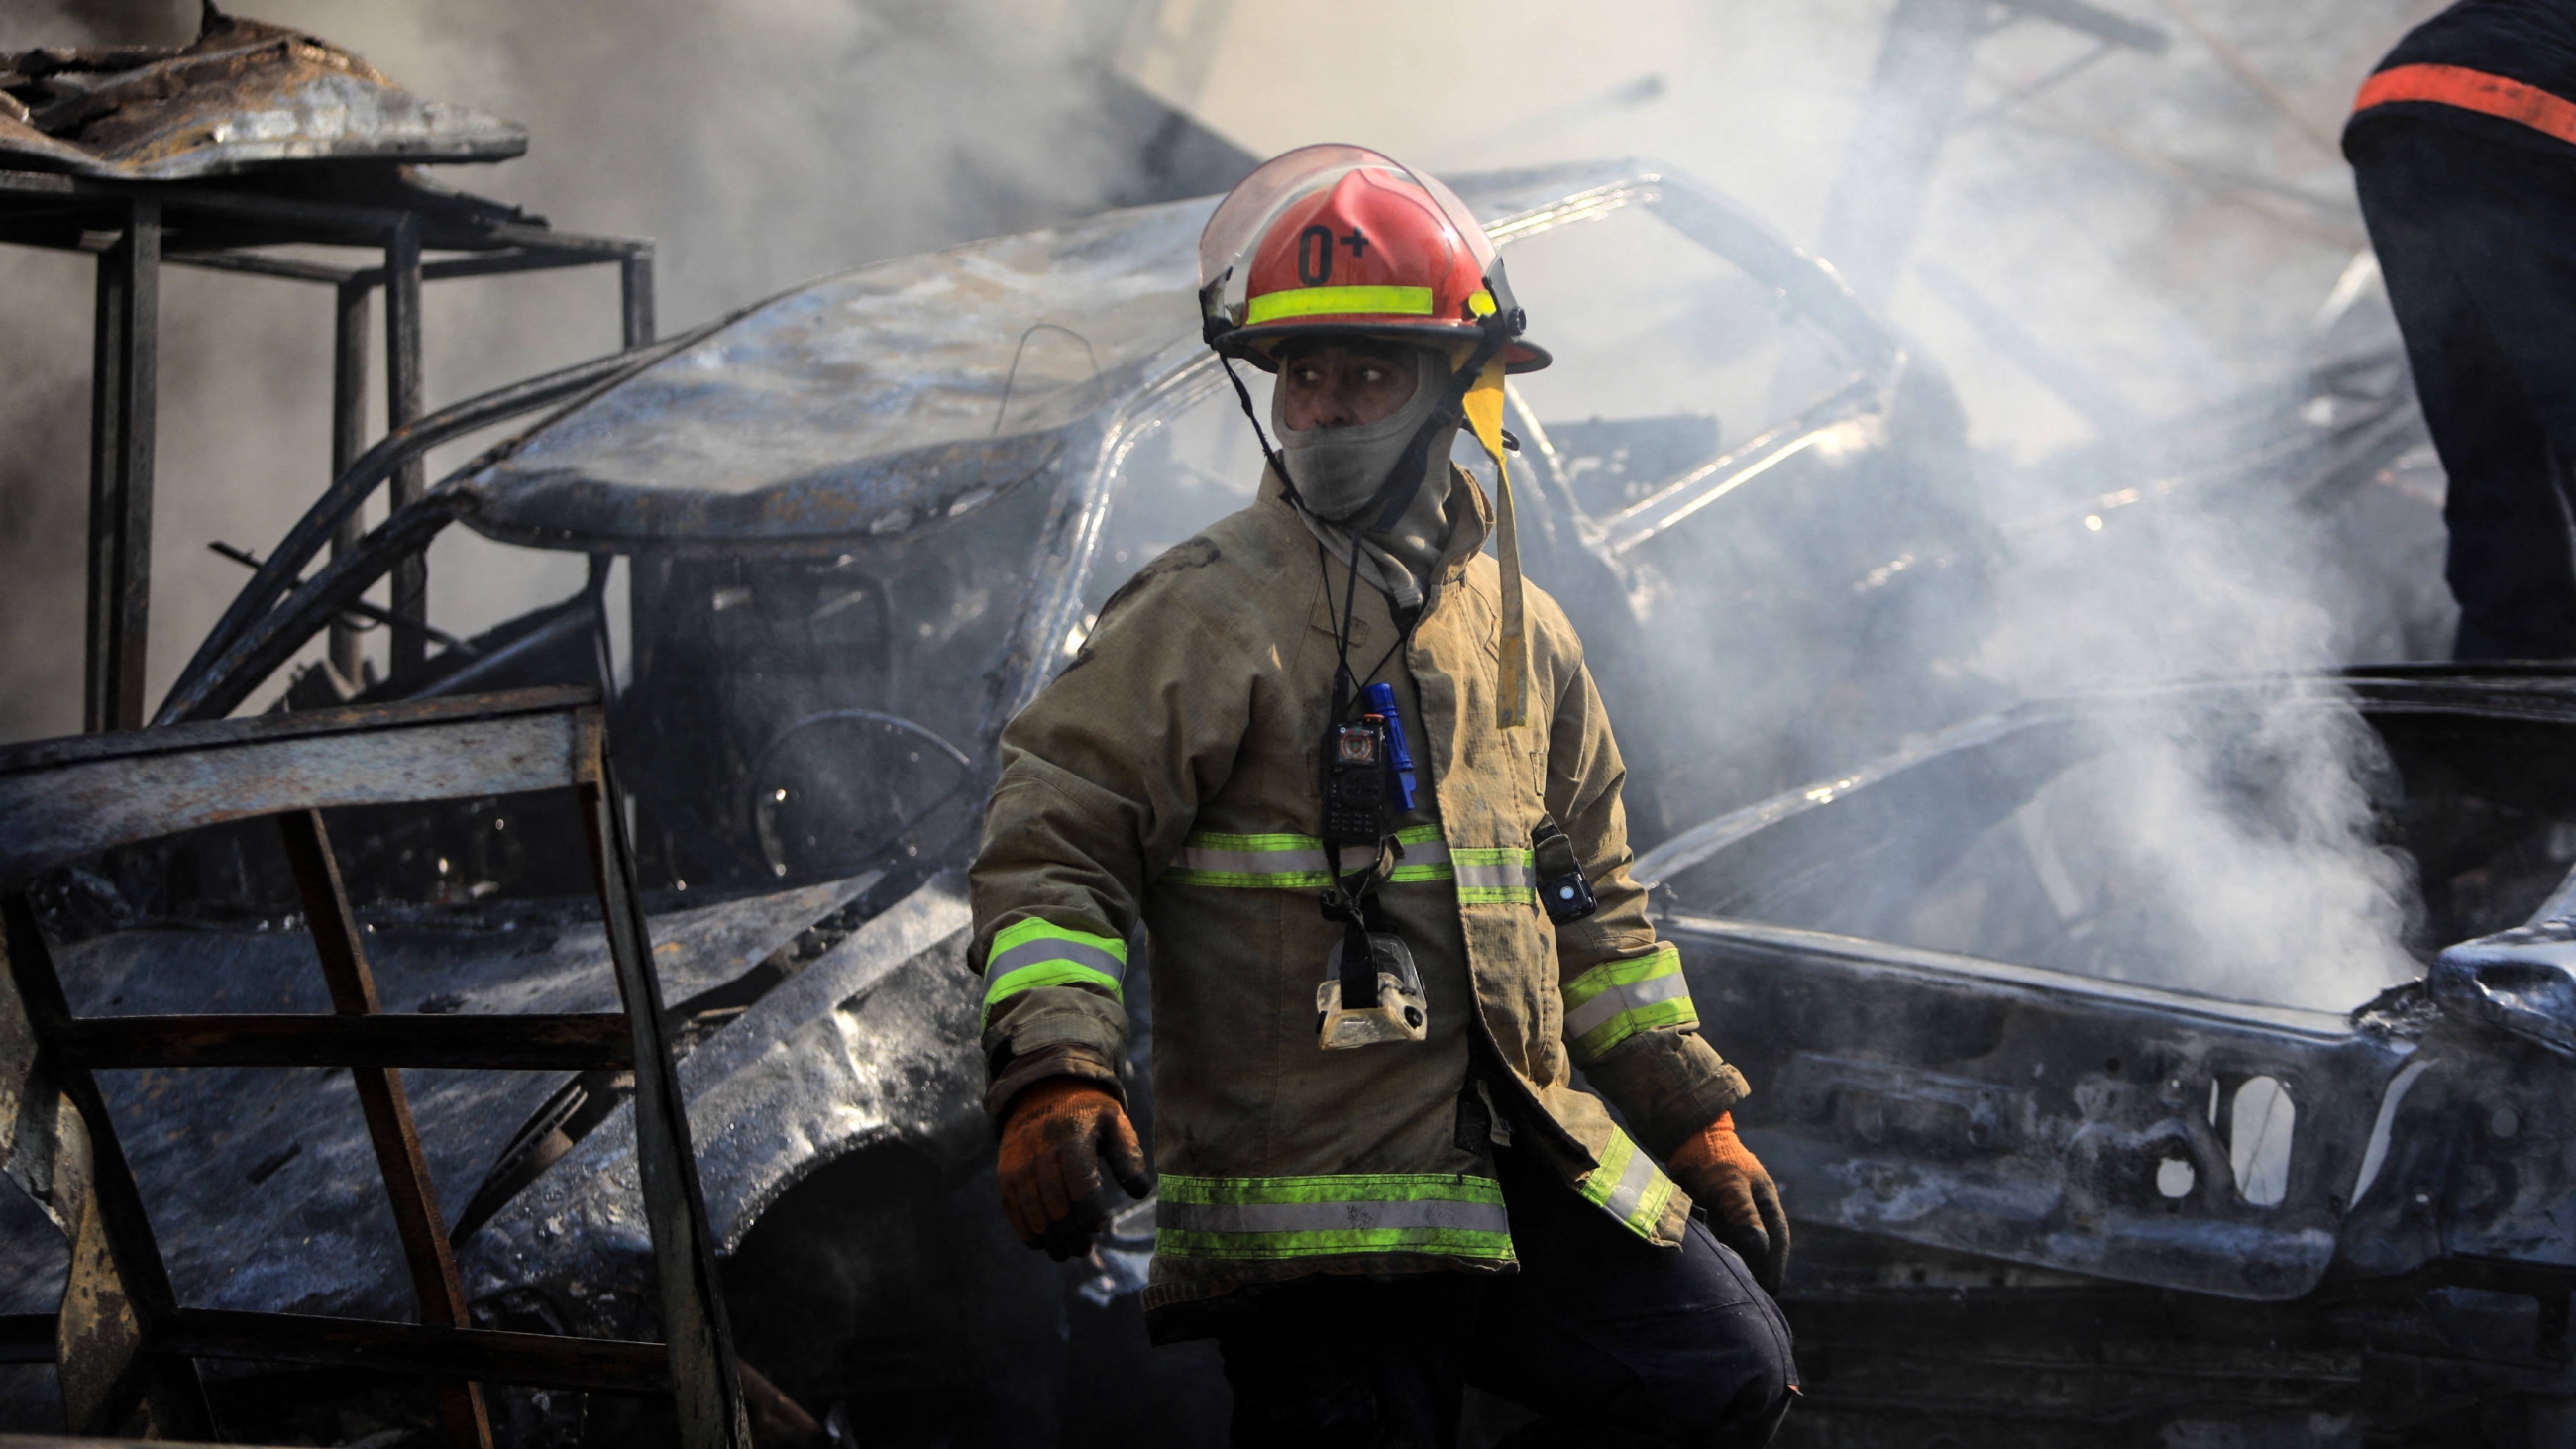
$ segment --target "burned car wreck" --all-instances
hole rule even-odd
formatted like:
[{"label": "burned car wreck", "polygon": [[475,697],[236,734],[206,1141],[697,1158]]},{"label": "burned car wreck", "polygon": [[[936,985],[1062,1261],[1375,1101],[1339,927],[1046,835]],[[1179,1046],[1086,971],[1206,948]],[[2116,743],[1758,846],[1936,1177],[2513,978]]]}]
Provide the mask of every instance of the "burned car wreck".
[{"label": "burned car wreck", "polygon": [[[1758,1084],[1743,1117],[1802,1234],[1788,1294],[1809,1394],[1784,1443],[2179,1443],[2213,1423],[2251,1443],[2358,1442],[2502,1414],[2538,1426],[2569,1404],[2563,1084],[2571,1018],[2559,881],[2576,854],[2558,765],[2576,696],[2552,673],[2403,671],[2174,688],[2197,708],[2313,713],[2368,729],[2389,762],[2378,810],[2425,883],[2412,943],[2434,969],[2355,1013],[2114,979],[2178,944],[2108,867],[2084,877],[2032,802],[2116,752],[2101,720],[2163,709],[2162,697],[2025,703],[1998,717],[1952,664],[1983,632],[2000,545],[1947,383],[1817,261],[1687,177],[1625,162],[1460,179],[1529,292],[1604,323],[1510,406],[1525,465],[1523,558],[1580,627],[1629,756],[1631,829],[1711,1030]],[[1259,459],[1189,306],[1204,199],[1143,207],[830,277],[712,324],[434,412],[354,461],[266,560],[158,708],[156,726],[222,719],[244,706],[368,589],[448,525],[592,560],[580,593],[438,653],[354,704],[575,684],[601,692],[735,1340],[763,1384],[860,1438],[904,1442],[1191,1442],[1223,1418],[1212,1356],[1148,1352],[1132,1318],[1153,1222],[1142,1204],[1069,1273],[1017,1247],[995,1210],[962,885],[1001,727],[1073,655],[1101,604],[1140,565],[1251,498]],[[401,1318],[411,1303],[343,1072],[246,1069],[183,1093],[157,1071],[103,1074],[181,1299],[209,1307]],[[620,1339],[655,1333],[652,1244],[638,1216],[632,1072],[410,1074],[427,1164],[477,1324]],[[608,1009],[608,926],[582,896],[583,846],[522,796],[325,810],[386,1002],[420,1015]],[[316,1010],[321,998],[274,833],[219,823],[52,871],[31,892],[75,1005],[87,1013]],[[2181,430],[2133,485],[2041,520],[2052,527],[2200,489],[2285,490],[2322,509],[2366,495],[2421,433],[2383,355]],[[519,1391],[494,1415],[511,1443],[620,1443],[646,1413],[615,1394]],[[432,445],[521,417],[539,417],[318,565],[363,502]],[[250,1369],[208,1382],[227,1424],[276,1428],[374,1387]],[[6,1314],[47,1314],[64,1281],[62,1235],[11,1198]],[[38,1424],[52,1386],[18,1370],[3,1415]],[[312,669],[281,696],[296,711],[350,704]],[[1141,1118],[1151,993],[1130,990]],[[1655,261],[1656,307],[1621,303]],[[1717,687],[1752,673],[1794,681],[1759,693]]]}]

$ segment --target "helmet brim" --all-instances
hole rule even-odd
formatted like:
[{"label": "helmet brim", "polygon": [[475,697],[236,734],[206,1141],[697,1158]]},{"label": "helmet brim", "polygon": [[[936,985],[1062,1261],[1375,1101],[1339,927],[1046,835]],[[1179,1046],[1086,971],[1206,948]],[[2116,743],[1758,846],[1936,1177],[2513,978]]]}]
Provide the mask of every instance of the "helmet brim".
[{"label": "helmet brim", "polygon": [[[1310,318],[1242,327],[1221,335],[1211,344],[1220,352],[1248,363],[1266,373],[1276,373],[1278,363],[1273,350],[1291,338],[1324,336],[1369,337],[1446,349],[1476,341],[1476,329],[1462,325],[1406,319]],[[1506,342],[1503,352],[1506,374],[1517,375],[1543,370],[1553,362],[1550,351],[1521,337]]]}]

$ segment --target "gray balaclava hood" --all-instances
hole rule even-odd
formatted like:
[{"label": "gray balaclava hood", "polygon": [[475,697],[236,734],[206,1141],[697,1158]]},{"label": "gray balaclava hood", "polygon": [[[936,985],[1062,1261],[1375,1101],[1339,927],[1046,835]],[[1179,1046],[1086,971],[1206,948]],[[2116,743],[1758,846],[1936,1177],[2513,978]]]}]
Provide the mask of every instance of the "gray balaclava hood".
[{"label": "gray balaclava hood", "polygon": [[1438,429],[1425,452],[1422,471],[1395,521],[1382,531],[1371,528],[1377,518],[1362,517],[1405,454],[1418,428],[1438,409],[1452,381],[1445,355],[1430,348],[1406,347],[1402,352],[1415,360],[1418,381],[1412,398],[1386,418],[1370,424],[1298,430],[1285,425],[1281,389],[1273,388],[1271,411],[1283,462],[1304,506],[1299,510],[1311,529],[1343,563],[1350,563],[1354,533],[1358,534],[1361,574],[1404,609],[1420,606],[1423,584],[1447,539],[1449,525],[1444,506],[1452,482],[1450,458],[1457,426]]}]

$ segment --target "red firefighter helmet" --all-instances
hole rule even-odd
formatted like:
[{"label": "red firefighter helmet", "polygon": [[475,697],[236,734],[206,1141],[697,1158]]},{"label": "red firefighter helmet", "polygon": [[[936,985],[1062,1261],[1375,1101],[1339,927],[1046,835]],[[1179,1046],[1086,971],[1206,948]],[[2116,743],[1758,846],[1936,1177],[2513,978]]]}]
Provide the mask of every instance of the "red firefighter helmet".
[{"label": "red firefighter helmet", "polygon": [[1213,214],[1200,240],[1201,299],[1205,336],[1218,351],[1272,371],[1275,346],[1292,336],[1357,332],[1436,346],[1494,340],[1510,373],[1533,371],[1548,365],[1549,353],[1519,336],[1526,319],[1512,298],[1500,258],[1470,211],[1448,188],[1364,147],[1326,144],[1299,148],[1265,163],[1231,192]]}]

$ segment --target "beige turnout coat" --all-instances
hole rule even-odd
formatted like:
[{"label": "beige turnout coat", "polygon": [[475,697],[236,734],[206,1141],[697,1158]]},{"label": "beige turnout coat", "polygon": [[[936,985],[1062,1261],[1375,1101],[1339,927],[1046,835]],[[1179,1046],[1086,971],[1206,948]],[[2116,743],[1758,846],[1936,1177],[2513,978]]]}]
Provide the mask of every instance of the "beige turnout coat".
[{"label": "beige turnout coat", "polygon": [[[1529,591],[1530,723],[1497,728],[1498,566],[1479,552],[1489,516],[1480,488],[1462,471],[1453,482],[1457,528],[1409,642],[1380,593],[1360,585],[1349,650],[1353,674],[1393,683],[1422,783],[1421,809],[1399,818],[1404,854],[1379,899],[1417,958],[1427,999],[1428,1039],[1327,1051],[1318,1046],[1316,989],[1341,928],[1323,918],[1318,761],[1336,663],[1332,618],[1316,542],[1268,477],[1259,500],[1148,564],[1105,607],[1073,663],[1003,733],[1001,772],[971,880],[994,1112],[1035,1079],[1066,1074],[1117,1084],[1131,950],[1150,944],[1159,1193],[1150,1309],[1211,1297],[1247,1283],[1321,1271],[1508,1270],[1516,1261],[1492,1157],[1499,1139],[1550,1164],[1582,1195],[1651,1243],[1677,1245],[1690,1203],[1652,1161],[1745,1095],[1745,1082],[1701,1037],[1675,952],[1656,939],[1628,866],[1619,755],[1573,628],[1551,598]],[[1543,816],[1567,832],[1601,903],[1592,918],[1556,927],[1537,905],[1530,846]],[[1570,1077],[1577,1067],[1619,1109],[1645,1151]],[[1482,1043],[1484,1090],[1471,1079],[1471,1037]],[[1341,604],[1344,566],[1333,564],[1331,598]]]}]

